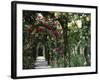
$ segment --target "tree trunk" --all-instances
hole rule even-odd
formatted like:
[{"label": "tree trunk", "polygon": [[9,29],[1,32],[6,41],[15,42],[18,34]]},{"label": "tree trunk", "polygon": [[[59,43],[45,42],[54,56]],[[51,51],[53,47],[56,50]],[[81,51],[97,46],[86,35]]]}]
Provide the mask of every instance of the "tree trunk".
[{"label": "tree trunk", "polygon": [[90,66],[90,52],[89,47],[85,47],[84,52],[84,54],[86,61],[87,64],[85,65]]}]

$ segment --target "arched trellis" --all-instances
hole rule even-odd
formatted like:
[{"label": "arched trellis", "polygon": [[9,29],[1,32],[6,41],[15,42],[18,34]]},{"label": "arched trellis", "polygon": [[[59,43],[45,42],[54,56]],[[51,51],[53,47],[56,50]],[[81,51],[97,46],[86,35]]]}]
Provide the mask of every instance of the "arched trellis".
[{"label": "arched trellis", "polygon": [[[48,43],[48,40],[45,41],[45,43],[42,43],[42,40],[44,39],[40,40],[38,39],[39,35],[37,38],[38,40],[36,47],[36,51],[35,55],[36,53],[35,59],[36,61],[36,57],[37,59],[39,52],[38,54],[40,45],[42,48],[42,53],[45,58],[48,62],[49,65],[50,60],[50,56],[52,56],[52,54],[51,53],[53,52],[48,52],[51,50],[48,51],[46,48],[48,47],[49,49],[50,47]],[[57,37],[51,32],[53,31],[49,29],[45,29],[47,30],[45,31],[49,36],[53,38],[54,41],[57,42],[56,40],[57,40]],[[37,30],[35,28],[33,32],[35,33],[33,34],[32,32],[32,35],[39,34],[35,31]],[[57,47],[57,43],[55,45],[55,47]],[[42,26],[40,27],[44,27],[44,28],[46,27]]]},{"label": "arched trellis", "polygon": [[[31,30],[31,36],[34,36],[35,37],[35,34],[38,34],[39,31],[40,33],[43,32],[43,33],[45,32],[45,33],[47,33],[49,36],[53,37],[54,41],[57,42],[57,40],[59,39],[59,35],[61,38],[62,34],[59,31],[58,29],[53,29],[53,25],[51,26],[50,24],[48,25],[48,24],[45,24],[45,23],[40,23],[39,25],[35,25],[31,27],[33,29]],[[46,53],[46,47],[45,47],[47,42],[47,40],[45,44],[42,44],[42,41],[38,41],[36,46],[36,53],[35,53],[36,56],[35,56],[35,61],[38,56],[39,53],[39,49],[41,44],[41,48],[42,48],[42,53],[45,58],[49,62],[49,52]],[[56,42],[56,47],[58,47]],[[62,31],[63,31],[63,27],[61,26],[62,27]],[[39,38],[39,36],[37,38]],[[49,45],[48,43],[47,45]],[[49,25],[50,25],[50,26]],[[59,34],[60,33],[60,34]]]}]

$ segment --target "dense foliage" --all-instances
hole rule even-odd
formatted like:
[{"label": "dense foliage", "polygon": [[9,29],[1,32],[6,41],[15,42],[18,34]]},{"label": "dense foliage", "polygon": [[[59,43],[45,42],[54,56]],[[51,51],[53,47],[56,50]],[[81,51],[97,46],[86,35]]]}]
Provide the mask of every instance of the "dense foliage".
[{"label": "dense foliage", "polygon": [[36,60],[37,54],[37,49],[38,43],[43,43],[40,45],[39,54],[39,55],[43,55],[41,54],[43,50],[41,46],[44,46],[45,48],[45,57],[48,62],[48,66],[49,65],[52,67],[73,67],[86,66],[90,66],[91,64],[90,60],[91,60],[90,48],[91,36],[90,25],[91,27],[91,14],[84,13],[80,13],[62,12],[49,12],[31,11],[23,11],[23,68],[26,69],[30,69],[34,68],[34,64]]}]

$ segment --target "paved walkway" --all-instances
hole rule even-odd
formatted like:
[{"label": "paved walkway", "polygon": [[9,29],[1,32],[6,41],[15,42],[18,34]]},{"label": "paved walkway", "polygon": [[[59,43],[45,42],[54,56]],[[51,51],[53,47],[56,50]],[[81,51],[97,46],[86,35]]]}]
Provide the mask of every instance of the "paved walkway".
[{"label": "paved walkway", "polygon": [[50,66],[48,66],[48,62],[44,59],[46,58],[42,56],[38,56],[35,63],[35,69],[43,69],[50,68]]}]

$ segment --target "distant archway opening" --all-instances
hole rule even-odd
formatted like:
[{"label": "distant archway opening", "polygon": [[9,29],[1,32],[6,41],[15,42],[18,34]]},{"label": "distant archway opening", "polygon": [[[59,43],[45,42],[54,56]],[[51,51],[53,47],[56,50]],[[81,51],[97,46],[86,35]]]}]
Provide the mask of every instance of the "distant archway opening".
[{"label": "distant archway opening", "polygon": [[45,47],[40,41],[37,45],[36,56],[37,57],[41,56],[42,57],[46,58],[45,55]]}]

